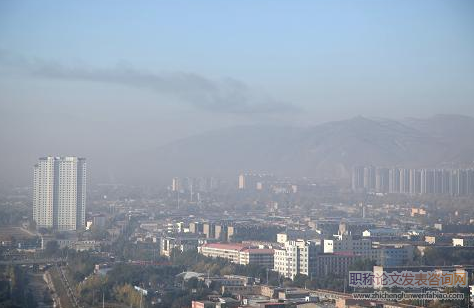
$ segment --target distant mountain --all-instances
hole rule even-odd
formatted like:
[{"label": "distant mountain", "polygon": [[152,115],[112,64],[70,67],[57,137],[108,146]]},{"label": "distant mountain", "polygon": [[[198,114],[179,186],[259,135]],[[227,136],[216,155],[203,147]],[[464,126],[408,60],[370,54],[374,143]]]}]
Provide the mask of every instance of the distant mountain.
[{"label": "distant mountain", "polygon": [[141,166],[142,175],[147,174],[151,177],[158,177],[210,175],[219,176],[234,176],[241,171],[267,171],[278,175],[299,176],[307,176],[323,178],[348,178],[352,166],[361,164],[383,166],[430,167],[462,165],[472,164],[474,160],[474,118],[454,115],[440,115],[423,119],[410,118],[400,121],[360,117],[303,128],[274,126],[244,126],[215,131],[183,139],[158,148],[146,154],[148,158],[145,166]]}]

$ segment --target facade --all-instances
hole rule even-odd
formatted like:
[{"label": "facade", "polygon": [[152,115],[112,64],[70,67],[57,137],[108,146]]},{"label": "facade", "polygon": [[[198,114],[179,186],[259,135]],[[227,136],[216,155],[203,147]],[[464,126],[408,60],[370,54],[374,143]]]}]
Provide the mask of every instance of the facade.
[{"label": "facade", "polygon": [[400,183],[401,185],[400,176],[401,174],[399,169],[398,168],[394,168],[389,170],[389,193],[397,193],[401,192]]},{"label": "facade", "polygon": [[474,237],[461,237],[459,238],[453,238],[452,241],[453,246],[470,247],[474,247]]},{"label": "facade", "polygon": [[191,307],[194,308],[214,308],[216,305],[216,303],[209,301],[192,301],[192,303]]},{"label": "facade", "polygon": [[196,250],[198,246],[199,239],[196,237],[176,237],[166,236],[161,238],[160,245],[160,255],[170,257],[174,249],[177,249],[183,252],[191,250]]},{"label": "facade", "polygon": [[360,166],[353,168],[352,175],[352,189],[355,191],[362,191],[382,193],[425,194],[448,194],[457,196],[474,195],[474,169],[414,169],[384,168],[375,167],[371,166],[367,167]]},{"label": "facade", "polygon": [[179,192],[180,188],[180,182],[178,178],[174,178],[172,179],[172,183],[171,190],[174,192]]},{"label": "facade", "polygon": [[274,249],[261,249],[249,248],[245,248],[240,251],[239,257],[240,259],[239,261],[241,265],[255,264],[271,269],[274,265]]},{"label": "facade", "polygon": [[[373,244],[372,240],[364,237],[355,237],[348,235],[337,235],[332,239],[324,240],[323,244],[324,253],[327,257],[332,254],[340,256],[341,262],[353,262],[352,257],[357,257],[374,261],[376,265],[393,266],[407,264],[413,260],[413,246],[409,245],[387,244]],[[330,262],[325,265],[330,266],[336,266],[333,270],[338,271],[342,268],[336,268],[337,264],[330,263],[335,259],[328,260],[322,259],[315,263]],[[321,271],[322,267],[320,266],[318,271]]]},{"label": "facade", "polygon": [[198,247],[198,252],[205,256],[215,258],[222,258],[230,261],[233,263],[244,265],[250,265],[248,264],[259,265],[268,268],[273,268],[274,262],[274,250],[269,248],[253,247],[242,244],[213,243],[209,243]]},{"label": "facade", "polygon": [[274,270],[287,278],[293,279],[297,274],[311,275],[314,267],[315,258],[320,251],[319,245],[313,241],[297,240],[295,241],[287,241],[283,248],[275,249],[274,260]]},{"label": "facade", "polygon": [[400,266],[408,264],[413,261],[414,253],[414,246],[410,245],[388,244],[380,245],[375,246],[372,250],[372,255],[371,259],[378,265],[383,266]]},{"label": "facade", "polygon": [[376,169],[374,166],[364,167],[364,179],[363,184],[364,182],[364,188],[368,189],[366,190],[371,192],[375,191],[376,187]]},{"label": "facade", "polygon": [[196,177],[198,178],[190,177],[173,177],[170,188],[172,192],[178,192],[188,194],[192,200],[196,194],[202,193],[206,193],[210,192],[219,188],[219,182],[216,178],[210,177]]},{"label": "facade", "polygon": [[364,189],[364,167],[360,166],[354,166],[352,170],[352,187],[353,191],[359,191],[363,189]]},{"label": "facade", "polygon": [[388,193],[390,188],[390,182],[389,184],[390,176],[390,170],[387,168],[378,168],[377,167],[376,172],[375,183],[376,181],[375,187],[375,191],[377,192],[384,193]]},{"label": "facade", "polygon": [[225,222],[191,222],[189,225],[189,232],[196,234],[201,234],[205,235],[209,239],[215,239],[221,241],[225,241],[229,242],[235,234],[235,227]]},{"label": "facade", "polygon": [[335,253],[333,254],[320,254],[316,257],[316,261],[314,263],[314,267],[312,273],[315,277],[322,276],[342,276],[347,275],[349,271],[349,268],[359,257],[351,253]]},{"label": "facade", "polygon": [[389,228],[374,228],[372,229],[368,229],[366,230],[362,233],[363,237],[370,238],[395,238],[400,237],[402,233],[399,229]]},{"label": "facade", "polygon": [[49,228],[61,231],[71,231],[84,228],[85,224],[86,174],[86,163],[84,158],[70,157],[44,157],[39,159],[38,163],[34,167],[33,217],[33,219],[39,228]]},{"label": "facade", "polygon": [[238,190],[261,190],[265,187],[269,187],[271,183],[274,183],[276,178],[272,174],[258,173],[243,173],[238,176]]},{"label": "facade", "polygon": [[240,264],[240,250],[244,249],[245,246],[242,244],[229,244],[212,243],[206,244],[198,247],[198,252],[207,257],[220,258],[227,259],[233,263]]},{"label": "facade", "polygon": [[339,253],[348,252],[360,256],[364,258],[371,258],[372,240],[359,237],[354,237],[350,235],[339,235],[332,238],[334,239],[324,240],[324,253]]}]

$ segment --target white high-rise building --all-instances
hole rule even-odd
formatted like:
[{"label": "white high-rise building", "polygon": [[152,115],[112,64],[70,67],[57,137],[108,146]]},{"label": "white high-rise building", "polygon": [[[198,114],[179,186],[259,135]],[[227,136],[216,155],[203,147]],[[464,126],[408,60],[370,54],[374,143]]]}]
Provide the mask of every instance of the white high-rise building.
[{"label": "white high-rise building", "polygon": [[33,218],[36,223],[38,228],[50,228],[61,231],[67,231],[81,229],[85,226],[86,173],[86,163],[84,158],[72,157],[44,157],[39,159],[38,163],[34,167],[34,183],[33,206]]},{"label": "white high-rise building", "polygon": [[320,250],[319,243],[312,241],[307,241],[300,239],[295,241],[289,241],[285,242],[284,247],[280,248],[274,249],[274,271],[287,278],[294,279],[295,276],[299,274],[310,276],[314,267],[314,263],[317,255]]}]

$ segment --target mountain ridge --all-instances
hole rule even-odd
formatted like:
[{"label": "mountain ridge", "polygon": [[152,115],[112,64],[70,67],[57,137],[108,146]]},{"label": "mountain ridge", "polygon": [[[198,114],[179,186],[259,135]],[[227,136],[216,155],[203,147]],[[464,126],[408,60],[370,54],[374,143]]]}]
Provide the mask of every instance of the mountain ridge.
[{"label": "mountain ridge", "polygon": [[418,167],[445,167],[463,165],[472,165],[474,160],[474,138],[466,137],[474,134],[474,118],[466,116],[446,115],[437,115],[429,118],[408,118],[400,120],[364,117],[360,116],[340,121],[334,121],[306,127],[300,127],[276,125],[252,125],[238,126],[212,131],[181,139],[159,147],[145,154],[149,157],[153,157],[153,164],[148,163],[143,172],[155,172],[161,175],[172,176],[223,176],[230,177],[249,170],[270,172],[282,176],[307,176],[321,178],[348,179],[353,165],[363,165]]}]

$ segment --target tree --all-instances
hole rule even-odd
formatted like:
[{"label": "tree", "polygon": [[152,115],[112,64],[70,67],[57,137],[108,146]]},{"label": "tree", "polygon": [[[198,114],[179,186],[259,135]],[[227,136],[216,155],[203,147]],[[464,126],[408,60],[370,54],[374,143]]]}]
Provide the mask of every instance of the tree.
[{"label": "tree", "polygon": [[46,244],[45,251],[45,255],[51,257],[51,256],[55,256],[59,251],[59,246],[58,242],[53,240],[54,241],[48,241]]}]

